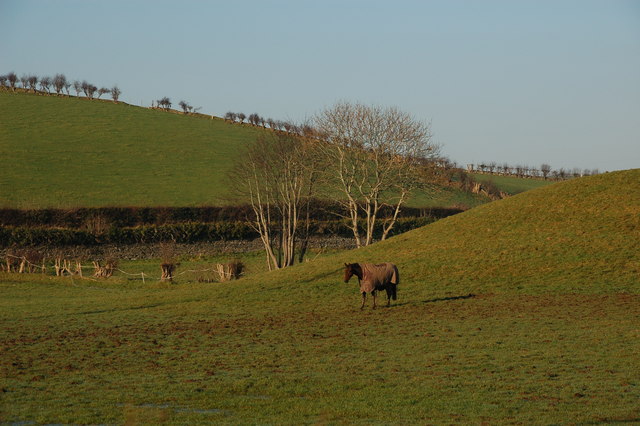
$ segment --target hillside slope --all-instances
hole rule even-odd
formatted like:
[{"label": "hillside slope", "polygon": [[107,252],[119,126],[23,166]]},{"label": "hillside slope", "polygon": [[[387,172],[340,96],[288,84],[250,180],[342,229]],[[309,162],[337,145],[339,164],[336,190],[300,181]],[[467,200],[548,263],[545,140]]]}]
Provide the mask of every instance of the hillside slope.
[{"label": "hillside slope", "polygon": [[84,98],[64,98],[0,92],[0,113],[3,123],[0,127],[0,155],[6,160],[4,169],[0,176],[0,204],[13,207],[50,207],[128,205],[185,205],[222,203],[225,194],[225,175],[247,142],[255,138],[258,130],[250,126],[231,125],[220,119],[207,119],[185,116],[123,104],[88,100]]},{"label": "hillside slope", "polygon": [[[232,124],[218,118],[213,119],[169,113],[130,105],[72,97],[40,96],[31,94],[0,91],[0,157],[4,160],[0,175],[0,207],[29,208],[61,207],[225,205],[229,203],[229,190],[226,175],[247,145],[254,141],[260,129],[249,125]],[[432,194],[422,194],[411,203],[417,207],[445,207],[457,205],[473,206],[487,202],[487,198],[450,188],[445,188]]]},{"label": "hillside slope", "polygon": [[323,259],[314,264],[283,272],[279,279],[286,281],[309,274],[320,277],[332,270],[334,282],[338,277],[342,262],[370,261],[374,262],[391,261],[399,266],[404,283],[402,288],[413,296],[419,296],[486,292],[537,291],[551,292],[613,291],[620,289],[640,291],[640,168],[562,182],[479,207],[366,248]]}]

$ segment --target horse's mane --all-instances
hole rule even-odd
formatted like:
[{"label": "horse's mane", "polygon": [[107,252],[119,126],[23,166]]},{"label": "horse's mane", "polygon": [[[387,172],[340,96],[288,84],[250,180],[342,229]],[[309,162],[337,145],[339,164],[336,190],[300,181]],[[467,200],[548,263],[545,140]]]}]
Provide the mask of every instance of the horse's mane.
[{"label": "horse's mane", "polygon": [[353,264],[349,264],[349,266],[353,271],[355,275],[361,279],[362,279],[363,275],[363,270],[360,264],[358,263],[351,263]]}]

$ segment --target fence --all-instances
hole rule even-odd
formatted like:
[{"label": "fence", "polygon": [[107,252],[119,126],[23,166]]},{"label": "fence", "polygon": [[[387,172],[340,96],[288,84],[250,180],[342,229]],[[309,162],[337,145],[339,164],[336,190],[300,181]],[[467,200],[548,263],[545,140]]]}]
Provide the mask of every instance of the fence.
[{"label": "fence", "polygon": [[[164,273],[163,263],[160,268],[163,273],[159,276],[142,272],[132,272],[119,269],[114,261],[110,265],[108,260],[104,266],[98,261],[94,261],[91,265],[84,265],[78,260],[72,261],[62,258],[56,258],[53,265],[47,265],[44,258],[41,264],[32,263],[26,256],[18,256],[7,254],[5,263],[0,263],[0,272],[17,273],[37,273],[46,274],[50,272],[56,276],[73,276],[98,282],[98,278],[110,278],[114,272],[118,272],[128,277],[139,277],[146,284],[146,280],[159,281],[171,281],[175,278],[189,273],[193,274],[211,272],[217,274],[220,282],[237,279],[242,275],[243,267],[242,262],[233,262],[222,264],[216,264],[213,268],[197,269],[188,269],[174,274],[173,269],[169,275]],[[83,270],[94,269],[91,277],[84,275]]]}]

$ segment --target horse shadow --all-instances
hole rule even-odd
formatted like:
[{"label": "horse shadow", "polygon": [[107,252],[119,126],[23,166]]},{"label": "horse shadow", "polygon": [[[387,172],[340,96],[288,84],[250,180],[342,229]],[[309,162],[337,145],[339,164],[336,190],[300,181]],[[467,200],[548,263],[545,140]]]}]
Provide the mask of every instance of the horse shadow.
[{"label": "horse shadow", "polygon": [[449,301],[460,300],[475,298],[477,296],[474,294],[470,293],[466,295],[445,297],[423,300],[422,303],[433,303]]}]

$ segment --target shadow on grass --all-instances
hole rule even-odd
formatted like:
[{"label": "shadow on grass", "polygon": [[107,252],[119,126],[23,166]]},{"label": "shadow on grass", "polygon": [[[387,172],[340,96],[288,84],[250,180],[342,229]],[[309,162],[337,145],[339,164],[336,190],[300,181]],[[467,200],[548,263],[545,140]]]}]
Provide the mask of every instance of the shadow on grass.
[{"label": "shadow on grass", "polygon": [[[447,297],[424,300],[418,303],[433,303],[460,300],[475,298],[477,296],[471,293],[466,295],[456,296]],[[394,302],[389,306],[387,306],[385,301],[384,304],[378,304],[376,309],[391,309],[409,305],[416,305],[416,302],[408,301],[402,302]],[[368,310],[366,305],[364,310]],[[360,311],[360,309],[357,310]]]},{"label": "shadow on grass", "polygon": [[461,300],[474,298],[477,296],[474,294],[470,294],[458,296],[445,297],[441,298],[430,299],[422,301],[422,303],[432,303],[450,301],[457,300]]}]

